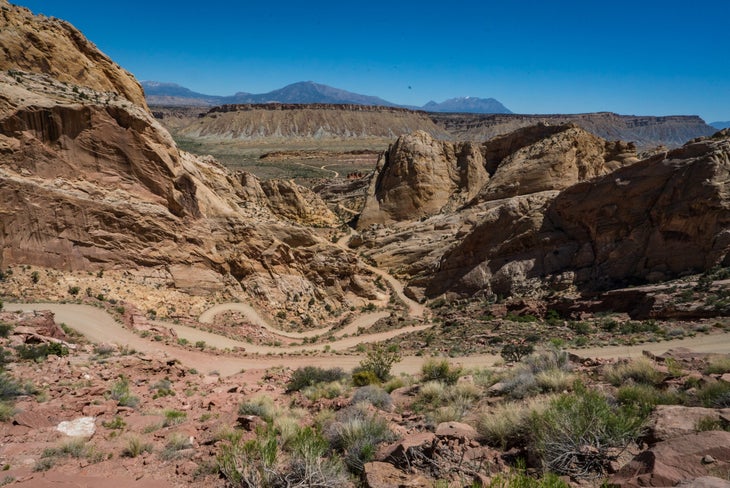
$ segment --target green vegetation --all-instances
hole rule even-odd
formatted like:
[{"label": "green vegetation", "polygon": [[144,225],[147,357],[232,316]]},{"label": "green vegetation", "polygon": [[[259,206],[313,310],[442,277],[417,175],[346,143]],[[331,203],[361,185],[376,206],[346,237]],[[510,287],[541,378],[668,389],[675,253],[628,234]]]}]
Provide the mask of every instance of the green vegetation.
[{"label": "green vegetation", "polygon": [[457,382],[463,371],[461,367],[454,367],[446,360],[438,360],[434,358],[429,358],[423,365],[421,369],[423,382],[434,381],[440,381],[451,386]]},{"label": "green vegetation", "polygon": [[129,380],[126,376],[121,376],[112,386],[109,393],[109,397],[117,401],[119,405],[134,408],[139,404],[139,398],[131,394]]},{"label": "green vegetation", "polygon": [[393,365],[401,360],[401,356],[397,347],[393,346],[385,346],[378,344],[370,349],[366,354],[366,358],[361,361],[359,367],[353,373],[353,377],[359,372],[371,373],[381,382],[385,382],[389,380],[391,375],[390,373]]},{"label": "green vegetation", "polygon": [[16,347],[16,351],[20,359],[27,360],[32,360],[38,362],[46,360],[49,355],[55,355],[60,357],[69,355],[68,348],[61,343],[53,342],[37,344],[22,344]]},{"label": "green vegetation", "polygon": [[146,452],[149,453],[153,452],[153,447],[151,443],[144,443],[138,436],[132,436],[128,438],[126,445],[122,451],[121,455],[124,457],[135,458]]},{"label": "green vegetation", "polygon": [[633,409],[613,407],[605,396],[598,392],[589,390],[581,385],[576,385],[574,394],[557,396],[543,412],[532,416],[530,424],[532,442],[530,446],[543,464],[543,469],[549,472],[576,477],[589,477],[604,473],[610,460],[614,458],[616,450],[621,451],[641,434],[644,418]]},{"label": "green vegetation", "polygon": [[329,383],[339,381],[343,381],[347,375],[341,368],[324,369],[319,367],[307,366],[294,371],[289,381],[286,386],[286,392],[300,391],[305,388],[321,383]]}]

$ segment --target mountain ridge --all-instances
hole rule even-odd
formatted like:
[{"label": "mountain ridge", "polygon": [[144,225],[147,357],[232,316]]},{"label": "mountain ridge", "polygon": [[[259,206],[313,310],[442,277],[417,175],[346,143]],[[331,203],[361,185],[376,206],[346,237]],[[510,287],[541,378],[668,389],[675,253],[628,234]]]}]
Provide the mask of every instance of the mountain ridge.
[{"label": "mountain ridge", "polygon": [[266,93],[256,94],[245,92],[238,92],[230,96],[218,96],[199,93],[175,83],[151,81],[141,81],[148,103],[155,106],[206,106],[240,104],[291,103],[304,104],[342,104],[393,107],[432,112],[441,112],[503,114],[513,113],[495,98],[461,97],[453,98],[440,102],[431,101],[423,106],[402,105],[374,96],[360,94],[310,81],[296,82]]}]

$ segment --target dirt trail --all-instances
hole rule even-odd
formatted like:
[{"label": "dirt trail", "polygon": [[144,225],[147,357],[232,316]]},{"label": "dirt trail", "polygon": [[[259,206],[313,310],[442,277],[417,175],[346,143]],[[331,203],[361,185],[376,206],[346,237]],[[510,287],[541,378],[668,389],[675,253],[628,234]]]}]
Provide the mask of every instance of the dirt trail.
[{"label": "dirt trail", "polygon": [[[225,376],[234,374],[244,369],[257,369],[279,366],[295,368],[306,365],[328,367],[337,366],[348,369],[358,365],[362,357],[357,355],[345,356],[322,352],[314,356],[276,356],[272,354],[291,354],[297,351],[323,351],[325,345],[309,345],[290,348],[279,348],[247,344],[196,329],[173,324],[167,324],[181,336],[191,340],[205,340],[207,344],[224,347],[244,346],[248,352],[273,355],[245,357],[234,357],[222,356],[210,351],[193,351],[144,339],[124,327],[102,309],[84,305],[33,303],[27,304],[5,303],[6,310],[49,310],[55,313],[57,322],[62,322],[77,330],[93,342],[125,345],[147,354],[177,359],[187,366],[195,368],[202,373],[216,371]],[[643,349],[659,354],[671,348],[684,347],[700,352],[730,353],[730,333],[716,335],[705,335],[667,342],[642,344],[633,346],[617,346],[572,350],[576,354],[583,357],[612,358],[641,356]],[[360,343],[381,341],[405,333],[423,329],[428,326],[420,326],[355,337],[351,337],[328,343],[333,349],[350,347]],[[500,357],[493,355],[476,355],[452,358],[452,362],[468,367],[492,366]],[[394,366],[394,372],[417,373],[426,358],[419,356],[408,356]]]},{"label": "dirt trail", "polygon": [[[217,304],[200,315],[198,321],[205,324],[212,323],[215,316],[226,311],[233,311],[241,313],[250,323],[265,329],[279,336],[294,339],[299,339],[308,338],[325,335],[331,330],[333,326],[301,332],[286,332],[270,325],[254,308],[247,304],[235,302]],[[335,337],[339,337],[357,332],[359,328],[367,329],[380,319],[389,316],[389,312],[382,311],[360,315],[344,327],[332,333]]]}]

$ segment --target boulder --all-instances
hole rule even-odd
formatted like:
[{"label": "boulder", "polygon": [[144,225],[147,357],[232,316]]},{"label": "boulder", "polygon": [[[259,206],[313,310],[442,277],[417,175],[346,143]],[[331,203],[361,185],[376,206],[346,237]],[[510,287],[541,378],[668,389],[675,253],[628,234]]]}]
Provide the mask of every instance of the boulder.
[{"label": "boulder", "polygon": [[[634,488],[650,486],[674,486],[680,483],[721,472],[727,472],[730,467],[730,432],[722,431],[712,431],[695,434],[691,434],[660,442],[638,455],[609,480],[612,485],[623,488]],[[711,456],[715,462],[707,464],[705,456]]]},{"label": "boulder", "polygon": [[477,431],[470,425],[458,422],[443,422],[438,425],[434,434],[438,437],[442,437],[460,439],[466,439],[470,440],[478,437]]},{"label": "boulder", "polygon": [[730,415],[730,409],[716,409],[696,407],[688,407],[677,405],[658,405],[650,416],[648,432],[646,437],[648,441],[653,443],[668,440],[697,432],[697,427],[699,422],[705,419],[709,419],[715,421],[721,421],[721,417]]}]

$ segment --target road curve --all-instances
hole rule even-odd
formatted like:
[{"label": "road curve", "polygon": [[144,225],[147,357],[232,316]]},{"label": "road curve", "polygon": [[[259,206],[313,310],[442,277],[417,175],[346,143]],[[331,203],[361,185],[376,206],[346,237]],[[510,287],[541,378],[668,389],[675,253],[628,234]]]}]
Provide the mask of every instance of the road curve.
[{"label": "road curve", "polygon": [[[177,359],[182,363],[203,373],[215,371],[225,376],[234,374],[244,369],[256,369],[280,366],[296,368],[302,366],[340,367],[349,369],[359,364],[362,357],[357,355],[345,356],[323,353],[313,356],[272,356],[234,357],[218,355],[212,352],[190,350],[145,339],[125,328],[102,309],[86,305],[70,304],[32,303],[22,304],[5,302],[5,310],[12,311],[50,310],[55,314],[57,322],[64,323],[80,332],[93,343],[114,343],[127,346],[148,354]],[[730,353],[730,333],[699,336],[661,343],[648,343],[631,346],[613,346],[570,350],[579,356],[603,358],[634,357],[640,356],[645,349],[658,354],[677,347],[686,347],[698,352]],[[192,340],[205,340],[207,344],[223,348],[237,345],[242,346],[249,352],[264,354],[294,353],[298,351],[323,351],[324,344],[280,348],[247,344],[193,328],[172,324],[166,324],[182,337]],[[342,339],[328,343],[332,349],[349,347],[365,342],[376,342],[405,333],[423,329],[428,326],[418,326],[380,333]],[[494,365],[500,358],[494,355],[475,355],[471,356],[449,358],[453,362],[468,367],[486,367]],[[394,368],[395,373],[417,373],[426,358],[421,356],[406,356]]]},{"label": "road curve", "polygon": [[[303,332],[286,332],[272,326],[252,307],[246,303],[232,302],[215,305],[201,314],[198,320],[201,323],[208,324],[213,323],[214,317],[219,314],[228,311],[234,311],[243,314],[247,321],[254,325],[261,327],[279,336],[294,339],[302,339],[325,335],[331,331],[333,326],[310,330]],[[340,337],[344,335],[356,333],[361,328],[366,329],[372,326],[376,322],[381,319],[390,316],[389,312],[383,311],[379,311],[370,313],[361,314],[343,328],[332,333],[336,337]]]}]

